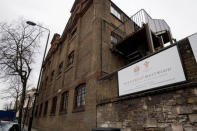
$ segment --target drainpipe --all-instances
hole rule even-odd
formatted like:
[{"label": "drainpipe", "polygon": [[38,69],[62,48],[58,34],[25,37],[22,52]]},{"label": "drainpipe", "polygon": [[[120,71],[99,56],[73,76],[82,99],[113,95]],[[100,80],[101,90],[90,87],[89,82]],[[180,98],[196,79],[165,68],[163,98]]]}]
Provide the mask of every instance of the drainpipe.
[{"label": "drainpipe", "polygon": [[101,18],[101,28],[100,41],[101,39],[100,48],[100,63],[101,61],[100,66],[100,70],[102,76],[102,69],[103,71],[102,66],[102,42],[103,38],[102,34],[103,28],[103,20]]}]

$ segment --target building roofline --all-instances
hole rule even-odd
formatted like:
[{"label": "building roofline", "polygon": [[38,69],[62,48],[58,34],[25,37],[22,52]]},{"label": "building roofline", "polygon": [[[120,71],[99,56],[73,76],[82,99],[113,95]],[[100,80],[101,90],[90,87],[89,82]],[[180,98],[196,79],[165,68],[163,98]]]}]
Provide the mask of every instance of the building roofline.
[{"label": "building roofline", "polygon": [[[71,13],[71,14],[66,25],[62,34],[60,38],[60,43],[61,43],[66,39],[67,35],[67,34],[70,30],[70,27],[73,26],[73,22],[70,26],[69,23],[70,25],[69,21],[70,23],[72,16],[73,18],[73,14]],[[81,13],[74,16],[74,17],[81,17],[79,16],[85,14],[83,13],[87,11],[87,8],[88,10],[90,6],[93,2],[93,0],[88,0],[88,4],[87,2],[86,8],[85,6],[83,10],[81,11],[83,12],[79,12]],[[77,4],[78,2],[75,1],[74,3],[75,5],[74,4],[72,8]],[[87,0],[86,0],[81,3],[83,3],[87,1]],[[71,12],[72,12],[73,8],[72,10],[71,8]],[[76,22],[78,20],[74,21]],[[79,18],[75,18],[77,19]]]},{"label": "building roofline", "polygon": [[[72,13],[71,15],[66,25],[62,34],[60,38],[60,43],[64,41],[66,38],[68,31],[69,33],[68,24],[69,23],[71,16],[72,18]],[[125,16],[130,20],[132,19],[124,12],[113,2],[111,1],[113,0],[109,0],[109,1],[114,7],[115,5],[115,9],[116,7],[120,12],[124,14],[124,16]],[[75,1],[72,7],[71,12],[72,12],[73,8],[74,6],[75,8],[76,4],[80,1]],[[89,3],[92,3],[93,0],[89,0],[92,1]]]}]

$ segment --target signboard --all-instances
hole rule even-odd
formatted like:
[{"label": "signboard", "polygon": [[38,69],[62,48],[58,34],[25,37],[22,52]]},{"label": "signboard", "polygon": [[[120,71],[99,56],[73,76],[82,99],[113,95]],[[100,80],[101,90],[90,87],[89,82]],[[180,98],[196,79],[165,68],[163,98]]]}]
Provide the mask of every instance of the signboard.
[{"label": "signboard", "polygon": [[123,69],[118,72],[119,95],[120,96],[147,90],[159,87],[176,83],[181,82],[186,80],[184,72],[182,65],[177,47],[178,46],[174,46],[172,47],[167,49],[163,51],[145,59],[135,64]]},{"label": "signboard", "polygon": [[193,52],[195,57],[196,63],[197,61],[197,33],[193,35],[188,38]]}]

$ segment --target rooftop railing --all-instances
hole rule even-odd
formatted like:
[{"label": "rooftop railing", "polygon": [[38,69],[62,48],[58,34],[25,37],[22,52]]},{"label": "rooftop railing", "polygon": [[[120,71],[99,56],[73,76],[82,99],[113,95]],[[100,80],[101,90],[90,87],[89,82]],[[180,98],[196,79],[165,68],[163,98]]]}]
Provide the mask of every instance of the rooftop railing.
[{"label": "rooftop railing", "polygon": [[156,33],[156,34],[163,31],[170,31],[170,27],[168,25],[165,21],[166,20],[160,19],[152,19],[152,17],[143,9],[141,9],[141,10],[137,12],[137,13],[132,16],[131,15],[131,20],[139,27],[137,28],[141,27],[140,28],[144,25],[142,24],[146,24],[148,23],[150,28],[152,32]]},{"label": "rooftop railing", "polygon": [[148,24],[151,30],[155,35],[160,34],[165,31],[169,31],[170,33],[170,28],[166,22],[164,21],[166,20],[160,19],[154,19],[143,9],[142,9],[136,13],[127,20],[123,22],[124,23],[120,25],[113,31],[116,31],[121,30],[126,36],[126,32],[124,28],[123,28],[125,24],[131,23],[132,20],[134,23],[134,30],[136,31],[142,28],[144,24]]}]

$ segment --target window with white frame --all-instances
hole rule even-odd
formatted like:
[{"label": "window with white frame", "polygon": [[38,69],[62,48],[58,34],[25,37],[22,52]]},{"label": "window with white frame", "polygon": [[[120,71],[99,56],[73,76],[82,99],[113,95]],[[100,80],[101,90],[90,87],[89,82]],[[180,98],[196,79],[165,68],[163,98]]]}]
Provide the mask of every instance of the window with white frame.
[{"label": "window with white frame", "polygon": [[110,9],[112,14],[120,20],[121,20],[121,14],[111,5]]}]

